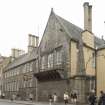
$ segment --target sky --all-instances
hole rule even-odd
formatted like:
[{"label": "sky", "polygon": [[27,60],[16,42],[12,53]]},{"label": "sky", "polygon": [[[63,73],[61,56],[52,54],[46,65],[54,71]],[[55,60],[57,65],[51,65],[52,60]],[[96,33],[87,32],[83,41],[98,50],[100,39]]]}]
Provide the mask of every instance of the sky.
[{"label": "sky", "polygon": [[104,38],[105,38],[105,22],[104,24],[105,18],[105,11],[104,13],[105,8],[104,3],[105,5],[104,0],[0,0],[0,54],[4,56],[10,56],[11,54],[11,49],[14,48],[22,49],[26,51],[27,53],[28,39],[28,34],[32,33],[31,34],[39,36],[40,39],[40,41],[42,36],[48,20],[51,10],[51,8],[53,8],[55,13],[60,16],[83,29],[84,25],[83,3],[85,2],[89,2],[93,7],[92,8],[92,13],[93,11],[92,18],[93,27],[92,29],[94,34],[99,37],[101,38],[103,34]]}]

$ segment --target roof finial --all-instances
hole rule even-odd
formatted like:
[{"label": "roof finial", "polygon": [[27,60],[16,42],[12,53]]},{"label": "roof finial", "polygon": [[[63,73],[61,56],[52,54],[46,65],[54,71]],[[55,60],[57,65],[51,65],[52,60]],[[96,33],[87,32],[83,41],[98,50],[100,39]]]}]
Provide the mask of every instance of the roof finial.
[{"label": "roof finial", "polygon": [[53,9],[54,8],[51,8],[51,12],[54,12]]}]

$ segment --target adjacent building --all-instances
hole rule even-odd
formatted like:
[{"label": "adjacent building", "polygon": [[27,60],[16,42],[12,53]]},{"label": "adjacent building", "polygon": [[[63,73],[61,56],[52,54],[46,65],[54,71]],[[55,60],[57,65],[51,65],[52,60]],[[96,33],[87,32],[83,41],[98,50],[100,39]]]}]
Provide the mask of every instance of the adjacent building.
[{"label": "adjacent building", "polygon": [[0,97],[4,94],[3,91],[3,79],[4,81],[3,76],[3,71],[7,65],[11,62],[11,57],[7,57],[0,55]]},{"label": "adjacent building", "polygon": [[100,95],[100,91],[104,91],[105,93],[105,44],[101,46],[97,49],[96,58],[96,65],[97,63],[96,68],[96,84],[97,82],[96,87],[97,87],[96,90],[98,98]]},{"label": "adjacent building", "polygon": [[37,49],[38,41],[38,37],[33,35],[29,34],[29,38],[28,53],[25,53],[24,55],[23,51],[16,49],[12,49],[12,57],[13,59],[11,63],[7,66],[3,72],[4,76],[4,91],[6,98],[11,98],[13,94],[17,95],[19,98],[24,100],[29,99],[29,94],[31,94],[31,92],[34,96],[36,89],[35,91],[36,87],[35,82],[36,81],[33,77],[34,70],[35,71],[37,71],[38,64],[37,55]]}]

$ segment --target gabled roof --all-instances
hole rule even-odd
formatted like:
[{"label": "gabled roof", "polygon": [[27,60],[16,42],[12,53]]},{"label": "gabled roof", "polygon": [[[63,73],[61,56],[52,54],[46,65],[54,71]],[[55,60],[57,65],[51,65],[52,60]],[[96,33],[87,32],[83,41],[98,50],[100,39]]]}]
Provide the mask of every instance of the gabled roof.
[{"label": "gabled roof", "polygon": [[[56,18],[59,23],[64,29],[64,30],[70,38],[71,39],[73,39],[77,41],[81,39],[82,37],[81,36],[81,32],[84,30],[75,25],[66,20],[59,16],[54,13],[53,9],[51,9],[51,11],[48,21],[49,21],[52,14],[55,18]],[[47,24],[44,32],[42,37],[41,41],[40,45],[41,44],[46,30],[48,23],[47,21]]]}]

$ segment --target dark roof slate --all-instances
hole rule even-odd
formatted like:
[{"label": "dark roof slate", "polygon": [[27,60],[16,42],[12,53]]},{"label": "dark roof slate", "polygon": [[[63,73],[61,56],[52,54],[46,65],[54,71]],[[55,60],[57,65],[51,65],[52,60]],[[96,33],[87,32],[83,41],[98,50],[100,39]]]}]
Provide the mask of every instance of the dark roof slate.
[{"label": "dark roof slate", "polygon": [[[55,15],[56,17],[64,28],[65,30],[71,38],[78,41],[79,40],[82,38],[81,35],[81,34],[84,30],[77,26],[73,24],[68,21],[57,15]],[[105,43],[105,41],[95,36],[94,42],[95,44],[95,46],[99,46]]]},{"label": "dark roof slate", "polygon": [[105,42],[104,44],[98,47],[97,50],[105,49]]},{"label": "dark roof slate", "polygon": [[81,33],[83,30],[77,26],[64,19],[57,15],[56,16],[56,17],[64,28],[65,30],[72,39],[79,40],[81,37]]},{"label": "dark roof slate", "polygon": [[98,46],[105,44],[105,40],[103,40],[95,36],[95,41],[94,39],[95,43],[95,47],[96,46],[100,47]]},{"label": "dark roof slate", "polygon": [[38,49],[35,48],[32,52],[28,53],[25,54],[20,56],[17,58],[6,67],[6,70],[13,68],[17,66],[25,63],[35,59],[37,58],[37,54],[36,50]]}]

